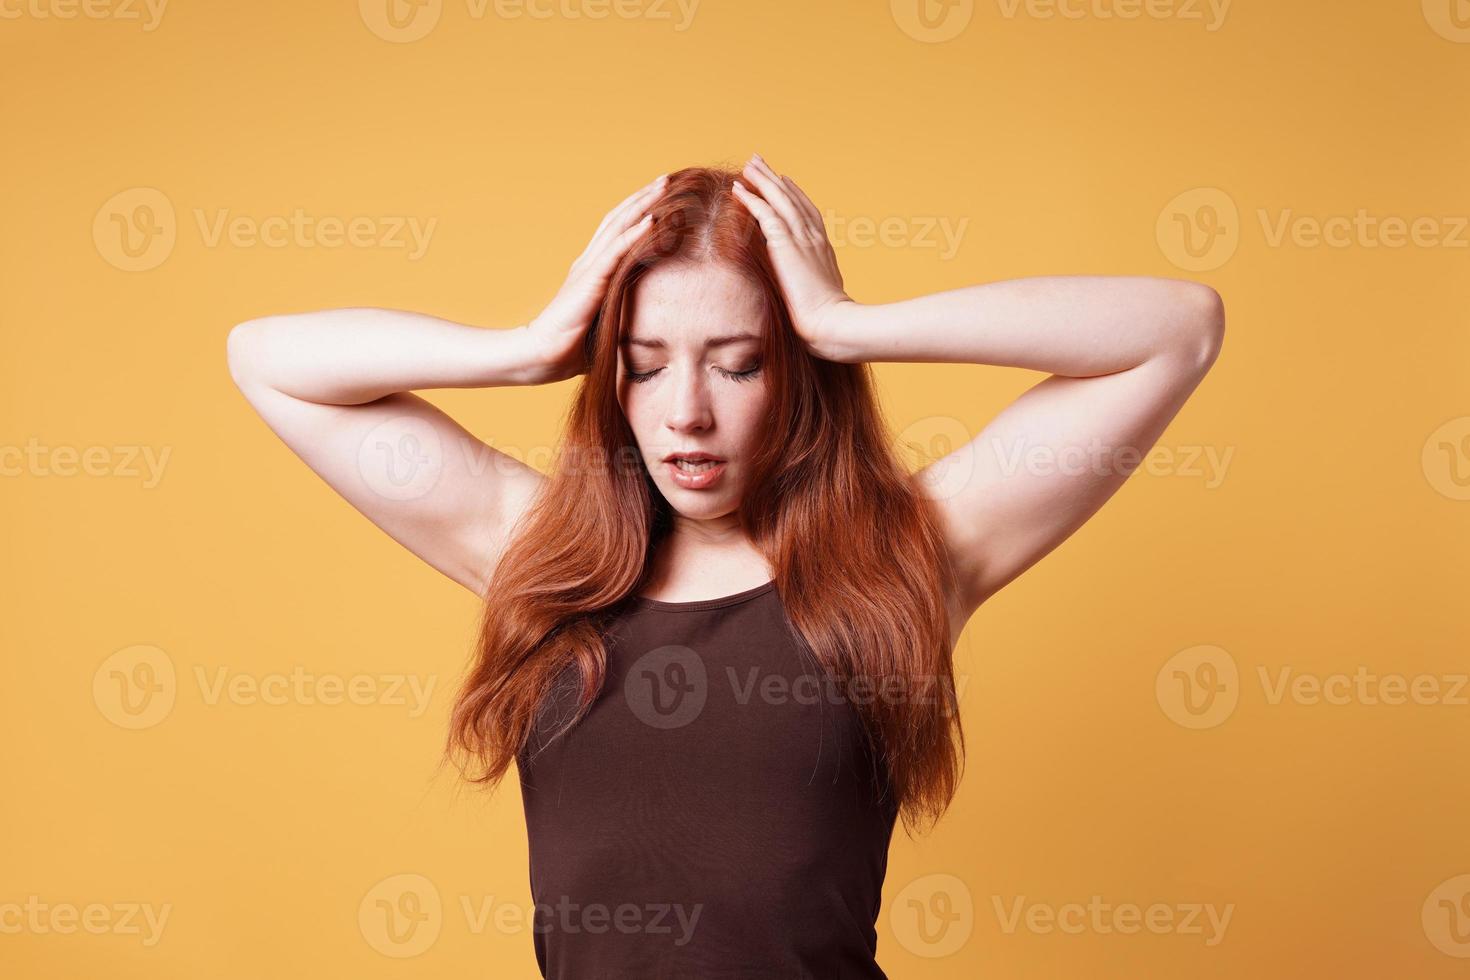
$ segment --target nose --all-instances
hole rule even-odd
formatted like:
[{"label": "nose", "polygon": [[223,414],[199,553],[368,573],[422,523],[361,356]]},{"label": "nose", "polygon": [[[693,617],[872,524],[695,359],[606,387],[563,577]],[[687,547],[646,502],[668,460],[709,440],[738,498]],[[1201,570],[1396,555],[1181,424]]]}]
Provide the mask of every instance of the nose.
[{"label": "nose", "polygon": [[713,420],[706,381],[699,370],[682,367],[669,369],[675,374],[668,389],[670,401],[666,407],[665,424],[670,430],[678,432],[692,432],[705,430],[712,425]]}]

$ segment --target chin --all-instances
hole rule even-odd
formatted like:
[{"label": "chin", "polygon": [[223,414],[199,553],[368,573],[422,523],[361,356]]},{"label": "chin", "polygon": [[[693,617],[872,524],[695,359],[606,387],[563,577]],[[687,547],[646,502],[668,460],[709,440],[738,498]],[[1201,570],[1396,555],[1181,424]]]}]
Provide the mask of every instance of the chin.
[{"label": "chin", "polygon": [[727,516],[736,508],[724,492],[715,494],[707,491],[692,490],[676,486],[667,486],[660,485],[659,490],[674,511],[683,517],[693,520],[706,520]]}]

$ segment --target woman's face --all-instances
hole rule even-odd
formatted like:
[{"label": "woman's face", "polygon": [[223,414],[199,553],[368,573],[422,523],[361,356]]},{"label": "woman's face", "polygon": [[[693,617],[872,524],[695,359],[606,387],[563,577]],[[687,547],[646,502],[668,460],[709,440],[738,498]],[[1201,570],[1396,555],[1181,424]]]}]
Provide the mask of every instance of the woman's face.
[{"label": "woman's face", "polygon": [[[690,519],[720,518],[736,511],[745,488],[755,436],[768,401],[767,377],[759,358],[765,305],[760,290],[722,264],[666,263],[652,268],[635,287],[632,321],[618,348],[618,397],[651,478],[676,512]],[[702,454],[710,460],[680,464],[668,459],[677,454]]]}]

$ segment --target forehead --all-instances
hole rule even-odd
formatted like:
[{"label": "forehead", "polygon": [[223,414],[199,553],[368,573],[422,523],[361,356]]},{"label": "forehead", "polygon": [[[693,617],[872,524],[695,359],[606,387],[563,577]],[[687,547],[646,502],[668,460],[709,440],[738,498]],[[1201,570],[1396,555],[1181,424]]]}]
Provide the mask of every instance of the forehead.
[{"label": "forehead", "polygon": [[653,342],[664,344],[703,344],[711,340],[743,334],[761,335],[765,313],[765,297],[757,286],[728,266],[711,263],[707,264],[665,263],[649,270],[635,286],[632,314],[623,341],[623,345],[644,346]]}]

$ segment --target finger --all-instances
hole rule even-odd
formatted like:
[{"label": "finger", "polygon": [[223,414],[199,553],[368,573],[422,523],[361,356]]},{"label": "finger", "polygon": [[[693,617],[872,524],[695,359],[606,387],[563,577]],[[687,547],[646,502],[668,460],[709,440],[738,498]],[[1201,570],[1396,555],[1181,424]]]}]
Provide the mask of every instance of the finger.
[{"label": "finger", "polygon": [[[594,241],[610,227],[620,226],[619,230],[626,227],[626,223],[637,218],[633,210],[641,202],[662,191],[667,182],[668,174],[661,174],[652,181],[632,193],[605,215],[592,237]],[[640,214],[642,208],[637,208]]]},{"label": "finger", "polygon": [[599,230],[617,215],[628,207],[638,199],[661,187],[667,180],[669,174],[660,174],[651,181],[631,193],[605,215]]},{"label": "finger", "polygon": [[786,184],[796,204],[808,217],[814,227],[821,230],[825,233],[825,224],[820,211],[794,180],[788,176],[783,176],[783,180]]},{"label": "finger", "polygon": [[596,256],[591,266],[599,276],[607,275],[635,241],[645,233],[652,224],[652,214],[645,214],[639,221],[616,236]]},{"label": "finger", "polygon": [[799,233],[806,239],[806,219],[792,202],[781,182],[764,162],[755,157],[746,167],[745,173],[767,202],[773,207],[793,233]]},{"label": "finger", "polygon": [[781,216],[767,203],[737,179],[733,184],[733,191],[736,196],[747,208],[757,220],[768,241],[773,244],[790,240],[790,232]]}]

